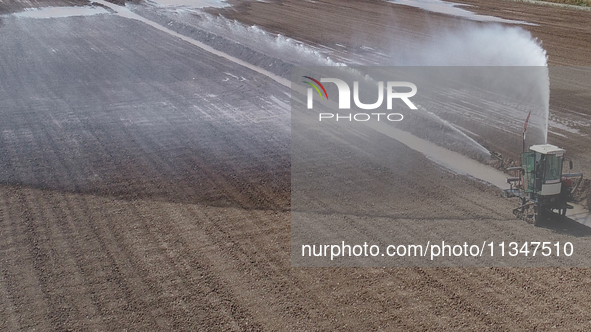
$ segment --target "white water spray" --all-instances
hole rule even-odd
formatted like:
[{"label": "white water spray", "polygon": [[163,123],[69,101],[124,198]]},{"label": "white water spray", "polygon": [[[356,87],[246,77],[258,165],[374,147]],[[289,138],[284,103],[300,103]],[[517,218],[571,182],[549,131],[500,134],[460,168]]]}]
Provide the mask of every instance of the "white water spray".
[{"label": "white water spray", "polygon": [[[546,52],[535,38],[527,31],[520,27],[509,27],[498,24],[481,24],[466,22],[458,29],[433,32],[429,41],[408,41],[404,43],[407,47],[403,50],[394,45],[389,51],[379,50],[379,52],[388,54],[389,58],[382,58],[371,64],[393,66],[516,66],[541,67],[540,70],[534,70],[519,81],[528,84],[504,86],[511,74],[501,76],[493,69],[488,82],[500,96],[505,96],[513,102],[505,105],[488,105],[484,108],[471,110],[480,119],[512,135],[514,140],[520,140],[523,124],[530,110],[532,111],[527,137],[528,145],[546,143],[547,135],[549,100],[549,83]],[[193,10],[179,9],[166,15],[173,15],[175,20],[192,25],[271,57],[284,60],[294,65],[311,66],[344,66],[344,63],[334,61],[321,49],[284,36],[269,33],[256,26],[249,26],[234,20]],[[434,109],[421,108],[433,120],[439,118],[441,124],[449,129],[448,134],[450,140],[463,141],[464,145],[472,146],[473,152],[488,154],[487,150],[460,128],[470,127],[458,120],[462,115],[459,110],[443,114]],[[355,54],[348,54],[353,63],[360,63]],[[520,142],[511,145],[521,146]]]},{"label": "white water spray", "polygon": [[[181,7],[176,9],[164,8],[154,8],[158,13],[174,21],[200,30],[224,39],[242,47],[247,48],[257,53],[252,55],[252,59],[243,58],[246,61],[257,62],[262,55],[288,62],[292,65],[311,66],[344,66],[345,64],[333,60],[318,48],[285,36],[268,32],[255,25],[247,25],[237,21],[228,19],[222,16],[212,15],[201,10],[193,8]],[[218,45],[222,48],[225,46]]]},{"label": "white water spray", "polygon": [[[468,66],[493,67],[487,77],[475,79],[479,81],[487,80],[486,84],[499,96],[499,104],[503,104],[503,98],[507,97],[507,101],[501,108],[492,105],[488,108],[458,109],[458,119],[468,111],[481,121],[484,121],[502,131],[511,133],[515,140],[520,140],[523,125],[530,110],[531,114],[526,140],[528,145],[546,143],[547,139],[549,107],[549,76],[547,66],[547,55],[540,42],[522,27],[510,27],[497,24],[478,24],[469,22],[456,29],[433,32],[429,41],[410,41],[403,50],[393,45],[388,53],[389,58],[383,60],[384,64],[400,66]],[[526,77],[519,77],[519,84],[506,85],[507,79],[513,75],[512,70],[506,67],[532,67],[531,70],[520,68],[522,72],[527,73]],[[431,112],[453,124],[457,122],[452,113],[442,114],[431,108]],[[505,67],[503,70],[495,67]]]},{"label": "white water spray", "polygon": [[[478,142],[489,145],[485,138],[479,139],[472,133],[479,133],[478,129],[465,122],[467,114],[497,129],[504,134],[508,134],[519,143],[510,142],[510,146],[521,146],[521,129],[529,111],[533,111],[528,132],[528,144],[545,143],[547,134],[549,88],[546,55],[539,42],[534,39],[529,32],[519,27],[508,27],[497,24],[480,24],[466,21],[460,28],[442,31],[437,30],[429,34],[429,40],[408,39],[395,41],[389,36],[384,36],[384,41],[392,40],[393,47],[382,47],[368,58],[367,51],[361,56],[350,50],[341,55],[338,51],[311,45],[280,35],[267,32],[256,26],[251,26],[219,16],[211,15],[197,9],[183,7],[151,8],[153,19],[179,32],[186,33],[220,51],[284,77],[288,77],[291,65],[310,66],[342,66],[348,64],[396,66],[531,66],[544,68],[541,75],[532,78],[523,86],[504,86],[507,77],[490,76],[489,80],[498,80],[493,85],[499,97],[508,96],[512,102],[495,105],[483,103],[474,108],[460,105],[454,110],[449,107],[443,112],[426,104],[421,107],[430,123],[439,122],[447,147],[461,145],[460,152],[471,150],[477,154],[487,150]],[[426,127],[418,121],[411,132],[425,138],[434,139],[428,136],[421,136],[420,131]],[[334,58],[345,58],[346,63],[334,61],[328,55]],[[525,100],[526,108],[520,100]],[[463,98],[470,94],[457,96]]]}]

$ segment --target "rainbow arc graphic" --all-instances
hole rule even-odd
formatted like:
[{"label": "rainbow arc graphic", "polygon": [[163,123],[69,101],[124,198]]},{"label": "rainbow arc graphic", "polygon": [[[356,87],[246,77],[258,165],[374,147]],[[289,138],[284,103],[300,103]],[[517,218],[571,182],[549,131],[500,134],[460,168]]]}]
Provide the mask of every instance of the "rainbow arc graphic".
[{"label": "rainbow arc graphic", "polygon": [[307,76],[302,76],[312,81],[317,84],[317,86],[314,84],[310,82],[306,81],[302,81],[302,82],[307,84],[314,88],[317,91],[321,98],[322,99],[324,98],[319,88],[321,88],[324,93],[324,96],[326,96],[327,101],[328,99],[327,93],[323,85],[317,80],[311,77]]}]

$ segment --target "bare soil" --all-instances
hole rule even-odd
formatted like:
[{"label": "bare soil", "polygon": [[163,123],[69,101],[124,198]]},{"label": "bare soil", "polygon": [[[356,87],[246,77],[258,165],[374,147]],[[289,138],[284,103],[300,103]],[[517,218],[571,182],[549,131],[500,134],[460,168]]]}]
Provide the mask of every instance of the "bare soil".
[{"label": "bare soil", "polygon": [[[5,17],[0,38],[0,118],[0,330],[80,330],[307,331],[544,330],[587,331],[591,325],[591,270],[587,268],[292,268],[290,264],[290,186],[289,110],[270,106],[258,96],[273,95],[285,102],[285,90],[263,77],[135,21],[115,17],[26,21]],[[401,222],[432,219],[481,223],[483,231],[544,238],[589,239],[591,230],[568,220],[556,219],[537,228],[513,219],[510,210],[514,203],[484,184],[445,171],[400,143],[392,147],[403,156],[393,168],[403,177],[392,197],[409,217],[400,216]],[[390,24],[393,19],[402,20],[405,32],[424,39],[429,26],[462,24],[461,20],[412,8],[375,1],[271,1],[265,2],[245,1],[222,12],[225,16],[314,43],[350,43],[352,33],[378,46],[375,30],[399,31]],[[540,27],[526,27],[540,37],[555,64],[589,64],[589,13],[520,3],[477,1],[481,13],[539,22]],[[577,141],[560,140],[583,161],[590,147],[587,140]],[[572,100],[566,90],[556,105],[566,105]],[[576,107],[585,108],[586,96],[576,100]]]}]

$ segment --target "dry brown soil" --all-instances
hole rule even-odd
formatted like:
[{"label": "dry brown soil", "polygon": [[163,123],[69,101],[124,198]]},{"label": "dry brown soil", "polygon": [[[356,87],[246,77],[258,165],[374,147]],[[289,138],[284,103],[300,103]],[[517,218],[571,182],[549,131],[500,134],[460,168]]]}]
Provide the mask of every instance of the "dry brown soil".
[{"label": "dry brown soil", "polygon": [[[255,96],[270,92],[279,97],[283,91],[263,77],[137,23],[120,18],[88,22],[73,18],[66,21],[52,21],[47,32],[40,22],[28,25],[5,19],[0,44],[15,50],[5,52],[0,68],[11,84],[0,83],[2,97],[0,215],[0,330],[69,330],[312,331],[539,330],[588,331],[591,324],[591,270],[586,268],[292,268],[290,264],[290,169],[288,112],[265,114]],[[405,156],[391,171],[405,179],[392,197],[410,217],[399,216],[401,223],[424,220],[481,222],[483,231],[548,238],[589,239],[591,230],[568,220],[553,220],[539,228],[513,219],[509,211],[514,203],[499,196],[494,189],[448,172],[401,144],[392,147]],[[225,16],[314,43],[350,43],[353,32],[367,45],[380,44],[373,31],[393,30],[391,20],[402,20],[404,32],[425,39],[429,26],[463,24],[458,19],[376,1],[270,1],[244,3],[222,11]],[[530,30],[542,40],[553,64],[586,65],[590,64],[591,12],[502,1],[474,1],[477,12],[539,23]],[[219,108],[190,108],[223,93],[232,100],[218,100]],[[578,151],[579,158],[589,154],[588,140],[578,144],[564,139],[567,148]],[[233,86],[223,85],[225,71],[243,75],[248,81],[229,81]],[[257,113],[256,119],[242,114],[241,108]],[[569,93],[555,105],[569,104]],[[579,107],[589,100],[584,96],[575,103]],[[51,54],[64,51],[65,61]],[[26,52],[14,49],[22,43]]]}]

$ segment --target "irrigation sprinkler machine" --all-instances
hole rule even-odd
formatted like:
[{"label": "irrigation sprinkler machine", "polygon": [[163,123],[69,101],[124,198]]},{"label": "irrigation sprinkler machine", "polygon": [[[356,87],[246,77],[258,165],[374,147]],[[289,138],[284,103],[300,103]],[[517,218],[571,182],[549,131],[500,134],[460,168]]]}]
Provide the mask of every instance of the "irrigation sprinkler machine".
[{"label": "irrigation sprinkler machine", "polygon": [[531,145],[526,152],[525,145],[525,138],[528,122],[531,114],[531,110],[524,123],[522,138],[521,166],[506,168],[510,172],[514,172],[514,176],[506,179],[511,188],[504,191],[506,197],[520,197],[519,206],[513,210],[513,214],[518,218],[536,225],[553,213],[565,216],[568,209],[574,208],[568,203],[573,201],[573,194],[581,184],[583,177],[582,173],[563,173],[563,167],[564,161],[568,160],[570,171],[573,167],[573,161],[565,158],[566,150],[550,144]]},{"label": "irrigation sprinkler machine", "polygon": [[[563,174],[563,166],[565,159],[565,150],[551,144],[531,145],[528,151],[524,151],[521,155],[521,166],[507,168],[508,171],[516,172],[514,177],[506,178],[511,188],[504,191],[507,197],[520,197],[519,206],[512,211],[515,216],[528,222],[536,225],[553,213],[557,213],[564,216],[567,210],[574,208],[568,203],[573,201],[573,194],[582,182],[583,173],[569,173]],[[568,160],[571,171],[573,167],[572,160]]]}]

